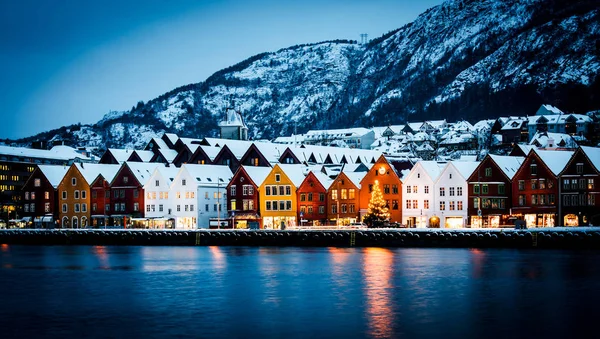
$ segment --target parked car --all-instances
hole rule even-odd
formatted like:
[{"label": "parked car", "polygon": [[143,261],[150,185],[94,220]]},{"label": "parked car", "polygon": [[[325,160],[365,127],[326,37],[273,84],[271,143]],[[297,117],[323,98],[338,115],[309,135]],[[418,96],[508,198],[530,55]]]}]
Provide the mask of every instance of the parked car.
[{"label": "parked car", "polygon": [[368,226],[365,223],[361,222],[355,222],[348,225],[352,228],[365,228]]}]

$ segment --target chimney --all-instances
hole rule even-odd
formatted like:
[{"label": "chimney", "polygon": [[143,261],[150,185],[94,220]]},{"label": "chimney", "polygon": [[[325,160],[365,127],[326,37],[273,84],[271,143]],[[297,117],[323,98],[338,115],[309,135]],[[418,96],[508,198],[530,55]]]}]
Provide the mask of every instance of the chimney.
[{"label": "chimney", "polygon": [[554,147],[554,139],[552,138],[548,138],[547,147],[550,148]]}]

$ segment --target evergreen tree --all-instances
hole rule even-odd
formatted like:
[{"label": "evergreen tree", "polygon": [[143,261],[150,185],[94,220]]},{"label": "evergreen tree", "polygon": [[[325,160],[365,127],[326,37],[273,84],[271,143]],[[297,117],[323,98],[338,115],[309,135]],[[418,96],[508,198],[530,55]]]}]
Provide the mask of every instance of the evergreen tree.
[{"label": "evergreen tree", "polygon": [[375,227],[382,226],[384,222],[390,218],[389,210],[386,206],[386,203],[383,197],[379,186],[379,182],[376,180],[373,187],[367,213],[364,218],[364,222],[370,227]]}]

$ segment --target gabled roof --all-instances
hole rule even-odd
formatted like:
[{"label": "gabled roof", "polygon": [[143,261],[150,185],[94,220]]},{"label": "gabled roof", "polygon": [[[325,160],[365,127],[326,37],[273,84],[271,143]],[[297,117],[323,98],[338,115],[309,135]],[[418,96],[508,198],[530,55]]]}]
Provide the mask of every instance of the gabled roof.
[{"label": "gabled roof", "polygon": [[175,158],[176,158],[178,154],[175,150],[167,148],[163,149],[164,148],[160,148],[158,151],[162,156],[168,163],[172,163]]},{"label": "gabled roof", "polygon": [[110,148],[106,151],[112,154],[112,155],[119,164],[121,164],[127,161],[130,157],[134,151],[133,150],[125,149],[114,149]]},{"label": "gabled roof", "polygon": [[368,172],[362,172],[346,171],[345,167],[342,171],[348,178],[357,188],[361,188],[361,182]]},{"label": "gabled roof", "polygon": [[143,184],[145,186],[150,184],[150,180],[158,174],[163,178],[165,179],[168,186],[170,186],[172,182],[177,175],[179,171],[179,168],[172,166],[167,167],[165,166],[158,166],[154,171],[150,177],[149,177],[147,182]]},{"label": "gabled roof", "polygon": [[306,166],[297,164],[279,164],[275,165],[278,166],[292,182],[297,188],[301,184],[305,177],[305,171],[307,168]]},{"label": "gabled roof", "polygon": [[562,151],[540,150],[534,149],[530,152],[535,152],[539,157],[553,173],[554,175],[558,176],[559,173],[562,172],[574,153],[573,151]]},{"label": "gabled roof", "polygon": [[[560,133],[544,132],[537,132],[530,141],[529,145],[534,145],[540,147],[556,147],[557,145],[563,147],[575,147],[576,143],[573,139],[569,134]],[[552,145],[549,144],[552,139],[553,141]]]},{"label": "gabled roof", "polygon": [[514,156],[508,156],[492,155],[490,154],[489,156],[492,160],[502,171],[510,181],[512,179],[518,170],[525,159],[524,157]]},{"label": "gabled roof", "polygon": [[257,187],[260,187],[265,180],[267,176],[268,176],[272,169],[272,168],[268,167],[248,166],[241,166],[247,174],[249,177]]},{"label": "gabled roof", "polygon": [[67,172],[69,168],[68,166],[46,165],[38,165],[39,170],[41,171],[51,185],[55,188],[57,188]]},{"label": "gabled roof", "polygon": [[75,165],[89,186],[96,180],[99,175],[102,175],[105,180],[111,182],[121,167],[121,165],[113,164],[82,164],[76,163]]},{"label": "gabled roof", "polygon": [[77,152],[75,149],[68,146],[61,145],[55,146],[49,150],[34,149],[22,147],[15,147],[0,145],[0,155],[6,155],[10,156],[32,158],[56,160],[64,160],[64,161],[76,159],[89,160],[89,157]]},{"label": "gabled roof", "polygon": [[600,148],[594,147],[585,146],[581,146],[580,148],[587,157],[599,173],[600,171]]},{"label": "gabled roof", "polygon": [[154,155],[155,154],[151,151],[147,150],[135,150],[134,153],[136,153],[142,161],[143,162],[150,162],[150,161]]},{"label": "gabled roof", "polygon": [[153,138],[147,143],[149,144],[145,147],[148,148],[150,144],[150,143],[154,143],[158,149],[165,150],[171,149],[168,146],[162,139],[158,138]]},{"label": "gabled roof", "polygon": [[193,178],[195,178],[197,185],[208,186],[219,186],[219,185],[224,187],[228,185],[233,175],[231,171],[228,166],[220,165],[211,165],[189,164],[184,164],[181,168],[182,172],[184,170]]},{"label": "gabled roof", "polygon": [[135,177],[139,184],[142,185],[146,184],[149,179],[152,175],[156,168],[161,167],[165,167],[165,164],[155,163],[149,163],[131,162],[127,162],[122,165],[127,166]]},{"label": "gabled roof", "polygon": [[177,134],[171,133],[166,133],[164,134],[173,145],[175,145],[179,138]]},{"label": "gabled roof", "polygon": [[428,161],[418,161],[416,165],[412,169],[417,168],[417,165],[419,165],[424,169],[426,173],[431,179],[431,180],[435,182],[440,174],[447,164],[446,162]]},{"label": "gabled roof", "polygon": [[471,175],[477,167],[479,165],[479,161],[452,161],[448,163],[455,168],[466,181]]}]

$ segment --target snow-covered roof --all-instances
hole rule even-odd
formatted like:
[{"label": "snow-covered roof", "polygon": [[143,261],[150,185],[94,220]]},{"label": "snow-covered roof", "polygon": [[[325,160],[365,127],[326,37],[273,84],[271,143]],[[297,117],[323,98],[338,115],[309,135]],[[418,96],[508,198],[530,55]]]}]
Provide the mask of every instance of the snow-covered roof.
[{"label": "snow-covered roof", "polygon": [[423,123],[424,122],[412,122],[414,123],[410,123],[406,124],[414,131],[417,131],[422,127]]},{"label": "snow-covered roof", "polygon": [[572,151],[561,151],[543,150],[533,149],[533,151],[537,153],[540,158],[553,173],[557,175],[563,170],[571,158],[574,152]]},{"label": "snow-covered roof", "polygon": [[564,114],[561,110],[554,106],[547,104],[543,104],[538,110],[535,115],[550,114]]},{"label": "snow-covered roof", "polygon": [[254,145],[270,164],[278,163],[280,158],[283,153],[289,146],[274,143],[256,142],[255,141]]},{"label": "snow-covered roof", "polygon": [[187,171],[190,176],[195,179],[198,186],[223,186],[223,187],[228,185],[233,175],[231,171],[228,166],[222,165],[211,165],[189,164],[183,164],[181,170]]},{"label": "snow-covered roof", "polygon": [[22,147],[13,147],[0,145],[0,155],[19,157],[32,158],[67,161],[75,159],[90,160],[90,158],[78,152],[72,147],[61,145],[55,146],[48,150],[35,149]]},{"label": "snow-covered roof", "polygon": [[165,133],[164,135],[166,136],[173,145],[175,145],[179,138],[177,134],[171,133]]},{"label": "snow-covered roof", "polygon": [[443,138],[444,140],[440,142],[440,145],[451,145],[467,143],[472,141],[475,137],[473,134],[469,133],[459,133],[452,131],[450,132],[445,134]]},{"label": "snow-covered roof", "polygon": [[168,150],[169,148],[168,146],[162,139],[158,138],[152,138],[150,142],[155,144],[159,149],[164,150]]},{"label": "snow-covered roof", "polygon": [[250,178],[254,183],[259,188],[269,174],[271,172],[272,168],[268,167],[252,166],[242,166]]},{"label": "snow-covered roof", "polygon": [[479,162],[477,161],[451,161],[450,164],[460,173],[462,177],[466,180],[470,177],[479,164]]},{"label": "snow-covered roof", "polygon": [[563,142],[563,147],[576,147],[576,143],[570,135],[562,133],[542,132],[537,132],[531,140],[529,144],[537,146],[542,148],[549,147],[555,147]]},{"label": "snow-covered roof", "polygon": [[363,172],[347,171],[345,167],[342,171],[352,182],[357,188],[361,188],[360,182],[361,182],[368,172]]},{"label": "snow-covered roof", "polygon": [[204,153],[208,156],[212,162],[221,150],[221,148],[217,147],[208,146],[200,145],[199,148],[201,148]]},{"label": "snow-covered roof", "polygon": [[95,181],[100,174],[106,181],[111,182],[121,167],[121,165],[113,164],[81,164],[77,163],[73,165],[75,165],[88,184],[89,186]]},{"label": "snow-covered roof", "polygon": [[527,155],[531,149],[536,149],[536,146],[530,145],[521,144],[517,144],[517,148],[518,146],[525,155]]},{"label": "snow-covered roof", "polygon": [[372,132],[372,131],[366,128],[359,127],[357,128],[337,129],[327,130],[312,130],[308,131],[305,135],[305,140],[317,140],[335,138],[356,137],[360,137]]},{"label": "snow-covered roof", "polygon": [[453,123],[451,128],[456,131],[472,131],[474,128],[472,124],[467,121],[463,120],[462,120],[455,123]]},{"label": "snow-covered roof", "polygon": [[[446,162],[428,161],[418,161],[418,162],[428,175],[431,179],[432,181],[436,181],[436,180],[444,168],[447,164]],[[417,166],[412,167],[417,169]]]},{"label": "snow-covered roof", "polygon": [[537,125],[539,120],[544,118],[548,120],[546,124],[565,124],[567,119],[570,117],[574,118],[577,123],[591,123],[592,121],[590,117],[586,115],[578,114],[557,114],[553,115],[542,115],[530,116],[528,117],[529,125]]},{"label": "snow-covered roof", "polygon": [[510,156],[493,155],[489,154],[491,158],[504,173],[511,181],[513,177],[518,170],[525,159],[524,157]]},{"label": "snow-covered roof", "polygon": [[327,175],[321,172],[322,171],[311,170],[311,171],[315,176],[320,183],[322,184],[325,189],[328,189],[333,181],[334,180]]},{"label": "snow-covered roof", "polygon": [[222,148],[226,145],[236,158],[239,160],[241,159],[253,142],[252,141],[238,140],[225,139],[213,138],[205,138],[204,140],[210,144],[208,145],[215,147]]},{"label": "snow-covered roof", "polygon": [[494,124],[496,120],[494,119],[488,119],[486,120],[481,120],[474,124],[473,126],[474,130],[479,131],[480,131],[491,128]]},{"label": "snow-covered roof", "polygon": [[151,151],[137,150],[133,151],[139,156],[143,163],[144,162],[150,162],[150,161],[154,155],[155,154]]},{"label": "snow-covered roof", "polygon": [[228,108],[226,112],[225,119],[219,122],[218,124],[220,127],[227,126],[235,126],[246,127],[246,126],[240,112],[236,112],[233,108]]},{"label": "snow-covered roof", "polygon": [[38,165],[38,167],[43,174],[49,182],[54,188],[57,188],[67,172],[69,168],[68,166],[48,165]]},{"label": "snow-covered roof", "polygon": [[300,186],[305,177],[305,172],[306,166],[297,164],[277,164],[280,168],[296,187]]},{"label": "snow-covered roof", "polygon": [[429,120],[424,122],[424,123],[428,124],[432,127],[436,129],[438,129],[442,127],[446,124],[446,120],[444,119],[442,120]]},{"label": "snow-covered roof", "polygon": [[169,186],[177,175],[180,169],[174,166],[170,166],[168,167],[164,166],[160,166],[156,168],[152,174],[148,179],[143,185],[145,187],[147,186],[152,187],[152,180],[159,176],[166,180],[166,184]]},{"label": "snow-covered roof", "polygon": [[160,163],[152,163],[130,162],[124,163],[128,166],[132,173],[136,178],[137,181],[142,185],[146,184],[148,180],[152,175],[156,168],[161,167],[165,167],[165,165]]},{"label": "snow-covered roof", "polygon": [[522,127],[523,123],[527,122],[527,118],[521,117],[515,117],[517,118],[512,118],[504,123],[504,124],[501,129],[502,130],[512,130],[519,129]]},{"label": "snow-covered roof", "polygon": [[134,151],[135,150],[123,149],[116,149],[110,148],[106,151],[108,152],[113,155],[113,156],[118,163],[121,164],[127,161]]},{"label": "snow-covered roof", "polygon": [[600,148],[597,147],[581,146],[581,149],[585,154],[591,162],[598,172],[599,170],[600,172]]},{"label": "snow-covered roof", "polygon": [[289,145],[300,144],[305,140],[305,136],[302,134],[298,135],[286,136],[277,137],[273,142],[276,143]]},{"label": "snow-covered roof", "polygon": [[175,158],[178,154],[175,150],[167,148],[163,149],[164,148],[160,148],[158,151],[164,158],[168,163],[172,163]]}]

